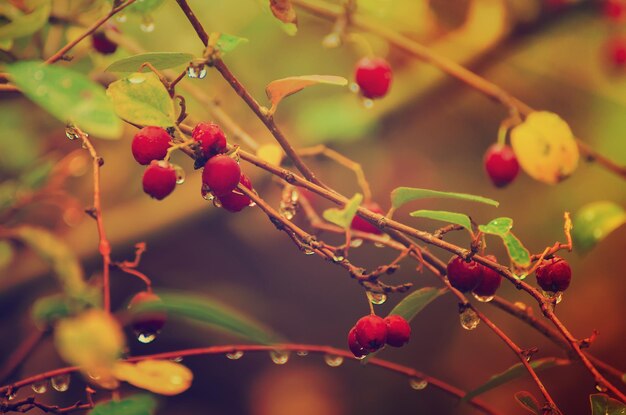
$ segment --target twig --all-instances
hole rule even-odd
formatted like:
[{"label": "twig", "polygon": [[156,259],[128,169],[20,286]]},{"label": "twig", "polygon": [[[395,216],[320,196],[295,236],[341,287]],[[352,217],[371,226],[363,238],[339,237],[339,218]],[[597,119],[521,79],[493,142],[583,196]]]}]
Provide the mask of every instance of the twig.
[{"label": "twig", "polygon": [[30,354],[40,343],[47,334],[48,330],[33,329],[28,336],[8,357],[4,365],[0,371],[0,382],[5,380],[13,375]]}]

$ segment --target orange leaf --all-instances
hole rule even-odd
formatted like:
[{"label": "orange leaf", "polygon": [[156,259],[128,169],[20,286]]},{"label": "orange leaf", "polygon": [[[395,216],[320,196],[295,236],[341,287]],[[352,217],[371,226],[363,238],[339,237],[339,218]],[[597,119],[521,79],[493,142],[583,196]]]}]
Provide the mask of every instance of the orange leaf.
[{"label": "orange leaf", "polygon": [[285,23],[297,24],[297,18],[295,10],[290,0],[270,0],[270,7],[273,14],[276,18]]},{"label": "orange leaf", "polygon": [[300,91],[309,86],[319,84],[325,84],[343,86],[347,85],[348,83],[347,79],[338,76],[322,75],[311,75],[307,76],[300,76],[284,78],[270,82],[266,88],[266,93],[272,105],[269,111],[270,115],[274,113],[281,100],[286,97]]},{"label": "orange leaf", "polygon": [[187,390],[190,386],[193,379],[193,374],[190,369],[178,363],[167,360],[146,360],[135,363],[123,362],[119,362],[114,366],[113,373],[116,378],[122,381],[125,381],[135,386],[155,393],[169,396],[179,394]]}]

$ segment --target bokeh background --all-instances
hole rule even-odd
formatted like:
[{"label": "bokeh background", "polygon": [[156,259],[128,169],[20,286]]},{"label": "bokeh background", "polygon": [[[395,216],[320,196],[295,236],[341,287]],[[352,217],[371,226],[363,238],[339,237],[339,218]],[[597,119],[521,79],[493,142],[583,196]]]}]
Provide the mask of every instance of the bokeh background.
[{"label": "bokeh background", "polygon": [[[582,163],[574,176],[557,186],[546,186],[522,174],[514,184],[503,190],[493,189],[482,169],[482,154],[494,140],[506,110],[467,87],[369,35],[363,34],[374,50],[392,63],[395,78],[390,94],[369,109],[348,89],[321,86],[301,92],[283,102],[275,119],[297,147],[325,143],[362,164],[379,204],[388,209],[390,191],[400,185],[480,194],[501,201],[499,208],[443,200],[416,203],[399,211],[397,217],[416,227],[434,231],[436,224],[407,216],[411,208],[461,210],[483,223],[497,216],[514,217],[516,234],[534,253],[562,238],[562,214],[599,199],[626,205],[625,182],[594,164]],[[174,156],[187,172],[186,182],[162,203],[152,200],[141,192],[142,168],[134,163],[129,147],[134,128],[128,126],[121,141],[95,141],[106,162],[102,170],[105,224],[117,259],[132,258],[136,241],[146,241],[149,248],[140,266],[158,288],[193,291],[211,296],[257,318],[292,341],[345,347],[346,332],[368,309],[362,289],[340,269],[314,256],[305,256],[255,208],[234,215],[216,208],[200,197],[200,177],[186,157]],[[516,0],[361,0],[359,11],[466,65],[533,106],[560,114],[587,143],[622,164],[626,163],[626,73],[612,68],[605,44],[626,28],[602,17],[600,2]],[[266,354],[247,354],[236,362],[219,355],[185,359],[196,375],[192,388],[178,397],[163,399],[159,414],[290,414],[463,414],[476,412],[432,388],[413,391],[404,377],[352,362],[330,369],[319,356],[292,357],[287,365],[275,366]],[[320,44],[333,25],[299,11],[299,32],[294,38],[286,35],[263,6],[252,0],[189,1],[208,30],[235,34],[251,41],[225,57],[229,67],[261,102],[267,82],[291,75],[328,74],[351,78],[354,63],[364,52],[352,43],[330,50]],[[24,219],[54,228],[82,259],[87,274],[97,278],[100,266],[95,225],[79,211],[91,202],[91,175],[86,154],[65,138],[63,126],[17,94],[0,96],[0,174],[8,181],[22,162],[38,164],[70,155],[73,175],[65,186],[79,201],[73,206],[34,205],[24,209]],[[516,358],[494,334],[482,325],[469,332],[459,326],[456,302],[445,295],[426,308],[412,323],[413,335],[408,347],[383,351],[379,356],[411,366],[470,390],[516,362]],[[567,255],[575,274],[557,313],[577,337],[588,337],[595,328],[601,333],[591,352],[620,368],[626,368],[625,282],[623,264],[626,231],[622,226],[587,255]],[[45,264],[24,249],[0,273],[0,355],[6,357],[33,328],[28,311],[37,297],[59,291]],[[174,1],[169,1],[153,13],[154,31],[147,33],[140,29],[141,19],[130,14],[125,23],[116,23],[122,34],[147,51],[182,51],[201,55],[202,46]],[[542,371],[541,376],[565,414],[588,414],[588,395],[594,391],[593,381],[580,365]],[[132,354],[138,354],[236,342],[233,338],[188,323],[173,322],[148,346],[130,340]],[[260,144],[273,142],[269,134],[214,70],[204,79],[182,81],[220,100],[220,105]],[[522,347],[539,347],[539,358],[562,353],[554,345],[488,304],[479,306]],[[108,58],[90,51],[88,42],[77,49],[75,66],[104,82],[114,79],[101,71],[112,62],[131,53],[122,48]],[[538,393],[526,375],[483,396],[506,414],[523,414],[511,397],[519,389]],[[330,162],[312,159],[311,165],[326,182],[350,196],[358,189],[351,173]],[[18,374],[24,376],[63,365],[49,340],[37,348]],[[269,175],[243,164],[260,195],[277,206],[281,191]],[[366,245],[350,252],[353,261],[371,268],[393,258],[386,250]],[[416,287],[438,285],[437,279],[407,263],[388,282],[413,282]],[[129,276],[113,272],[113,303],[120,308],[140,285]],[[82,392],[75,384],[68,393],[48,392],[43,399],[55,404],[72,404]],[[193,121],[213,119],[205,106],[188,99]],[[505,282],[500,292],[506,299],[531,303],[529,298]],[[54,13],[69,13],[75,1],[54,1]],[[395,294],[376,309],[384,315],[402,298]],[[495,239],[490,246],[501,261],[507,258]],[[461,235],[450,235],[451,242],[466,243]],[[448,253],[435,252],[447,261]]]}]

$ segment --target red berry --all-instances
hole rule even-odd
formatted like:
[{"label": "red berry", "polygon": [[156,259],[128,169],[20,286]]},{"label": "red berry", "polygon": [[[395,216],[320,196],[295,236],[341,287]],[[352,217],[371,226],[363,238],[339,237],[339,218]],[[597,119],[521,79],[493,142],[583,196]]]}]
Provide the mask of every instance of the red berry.
[{"label": "red berry", "polygon": [[163,128],[152,126],[147,126],[138,131],[134,137],[131,145],[131,149],[133,156],[137,162],[143,165],[150,164],[151,161],[163,159],[166,155],[172,138]]},{"label": "red berry", "polygon": [[484,166],[491,180],[496,187],[504,187],[513,181],[516,177],[519,171],[519,164],[516,156],[511,147],[507,145],[503,145],[496,143],[488,148],[484,156]]},{"label": "red berry", "polygon": [[[372,224],[364,219],[355,215],[351,223],[351,228],[355,230],[367,233],[378,234],[382,234],[382,231]],[[381,207],[377,204],[372,202],[373,203],[367,203],[362,206],[375,213],[380,214],[385,214]]]},{"label": "red berry", "polygon": [[[162,329],[166,321],[167,314],[162,311],[146,311],[144,312],[140,312],[132,316],[131,324],[133,329],[136,333],[140,333],[146,337],[155,335]],[[130,300],[128,308],[132,309],[136,307],[140,304],[155,302],[161,302],[160,297],[150,292],[139,292]]]},{"label": "red berry", "polygon": [[482,266],[473,260],[466,262],[462,257],[454,256],[449,260],[447,267],[447,276],[449,281],[452,286],[462,292],[468,292],[476,288],[481,281],[482,275]]},{"label": "red berry", "polygon": [[162,200],[172,192],[176,185],[177,175],[172,165],[166,162],[160,161],[153,161],[146,169],[143,176],[143,189],[145,193],[158,200]]},{"label": "red berry", "polygon": [[350,351],[354,354],[355,357],[360,358],[365,357],[368,353],[368,351],[364,349],[358,341],[356,337],[356,327],[352,327],[348,335],[348,343]]},{"label": "red berry", "polygon": [[381,348],[385,344],[387,336],[387,326],[385,322],[381,317],[374,315],[368,315],[358,320],[355,326],[355,331],[356,339],[361,346],[368,352],[373,352]]},{"label": "red berry", "polygon": [[605,0],[603,4],[603,13],[608,19],[615,20],[623,20],[626,15],[626,1],[622,0]]},{"label": "red berry", "polygon": [[239,164],[232,158],[226,155],[218,155],[211,158],[206,162],[202,175],[203,184],[209,188],[216,196],[221,196],[229,193],[237,187],[241,177],[241,170]]},{"label": "red berry", "polygon": [[404,318],[398,315],[392,315],[385,318],[384,320],[387,326],[387,337],[386,341],[388,345],[395,347],[400,347],[409,342],[411,331],[410,325],[408,323]]},{"label": "red berry", "polygon": [[[218,197],[218,199],[222,207],[226,210],[233,213],[238,212],[249,206],[251,201],[249,197],[235,189],[229,193]],[[252,185],[249,178],[243,173],[241,173],[240,184],[241,184],[252,191]]]},{"label": "red berry", "polygon": [[541,264],[536,270],[536,276],[538,284],[544,291],[553,292],[560,292],[564,291],[569,287],[571,280],[571,269],[567,261],[559,257],[555,256],[548,260],[543,260]]},{"label": "red berry", "polygon": [[608,40],[605,47],[607,55],[607,58],[614,67],[623,68],[626,64],[626,37],[616,37]]},{"label": "red berry", "polygon": [[93,48],[98,52],[105,55],[113,54],[117,49],[117,44],[107,38],[104,31],[99,31],[92,34],[91,39]]},{"label": "red berry", "polygon": [[216,123],[210,123],[202,122],[197,124],[192,133],[192,138],[199,143],[203,156],[207,159],[217,154],[225,152],[227,144],[225,135],[221,128]]},{"label": "red berry", "polygon": [[[502,279],[500,274],[492,269],[485,266],[481,265],[482,271],[482,278],[480,282],[476,288],[474,288],[473,293],[481,297],[489,297],[494,296],[501,283]],[[485,256],[492,261],[497,262],[496,256],[491,255]]]},{"label": "red berry", "polygon": [[367,98],[373,99],[383,97],[388,92],[392,79],[392,71],[390,66],[386,59],[374,57],[375,58],[364,57],[357,62],[355,69],[355,79],[360,88],[361,94]]}]

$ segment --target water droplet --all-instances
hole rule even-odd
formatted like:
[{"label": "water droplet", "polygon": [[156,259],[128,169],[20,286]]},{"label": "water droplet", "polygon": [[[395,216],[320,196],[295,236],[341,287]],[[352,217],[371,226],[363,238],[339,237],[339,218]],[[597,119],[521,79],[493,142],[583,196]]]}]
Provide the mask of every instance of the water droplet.
[{"label": "water droplet", "polygon": [[172,168],[173,167],[176,174],[176,184],[183,184],[185,180],[185,172],[181,166],[172,164]]},{"label": "water droplet", "polygon": [[137,340],[141,343],[146,344],[150,343],[156,339],[157,333],[149,332],[137,332],[136,334]]},{"label": "water droplet", "polygon": [[37,87],[35,92],[37,96],[42,96],[46,94],[47,94],[48,90],[47,86],[41,85]]},{"label": "water droplet", "polygon": [[222,206],[222,204],[218,197],[216,197],[212,199],[213,205],[217,208],[221,208]]},{"label": "water droplet", "polygon": [[198,77],[199,79],[203,79],[205,78],[207,74],[207,70],[206,67],[203,66],[198,73]]},{"label": "water droplet", "polygon": [[44,72],[40,70],[38,70],[33,74],[33,78],[38,81],[39,81],[43,80],[44,76]]},{"label": "water droplet", "polygon": [[385,303],[387,299],[387,295],[384,293],[367,291],[367,296],[371,303],[375,305],[380,305]]},{"label": "water droplet", "polygon": [[364,108],[369,109],[373,108],[374,104],[374,101],[366,98],[362,100],[362,104]]},{"label": "water droplet", "polygon": [[140,29],[144,32],[149,33],[154,31],[155,27],[154,21],[152,17],[148,15],[144,16],[140,25]]},{"label": "water droplet", "polygon": [[282,365],[288,362],[289,358],[289,354],[290,355],[288,351],[283,351],[271,350],[270,353],[271,360],[276,364],[278,365]]},{"label": "water droplet", "polygon": [[251,202],[247,205],[250,207],[254,207],[256,206],[256,202],[252,201],[249,201]]},{"label": "water droplet", "polygon": [[187,70],[187,76],[190,78],[194,78],[192,79],[198,78],[199,74],[198,70],[194,66],[190,66]]},{"label": "water droplet", "polygon": [[10,401],[14,400],[17,396],[17,390],[16,390],[10,389],[12,390],[7,391],[6,398]]},{"label": "water droplet", "polygon": [[426,380],[416,377],[411,377],[409,380],[409,384],[413,390],[421,390],[425,389],[428,385],[428,383]]},{"label": "water droplet", "polygon": [[515,301],[514,306],[521,310],[525,311],[529,308],[528,307],[525,303],[521,302],[516,302]]},{"label": "water droplet", "polygon": [[548,299],[552,300],[557,304],[559,304],[562,300],[563,292],[557,291],[559,292],[543,291],[543,295]]},{"label": "water droplet", "polygon": [[145,76],[140,74],[135,74],[127,78],[130,83],[136,84],[140,84],[144,82],[145,80]]},{"label": "water droplet", "polygon": [[67,124],[65,131],[67,139],[72,140],[72,141],[77,139],[81,137],[80,136],[76,130],[75,126],[72,124]]},{"label": "water droplet", "polygon": [[358,84],[354,83],[350,83],[349,88],[350,91],[354,93],[355,93],[359,92],[360,88],[359,88]]},{"label": "water droplet", "polygon": [[466,308],[463,312],[460,313],[460,322],[462,327],[467,330],[472,330],[476,328],[480,322],[480,319],[474,310],[470,308]]},{"label": "water droplet", "polygon": [[100,373],[96,372],[87,372],[88,377],[94,380],[98,380],[102,378],[101,377]]},{"label": "water droplet", "polygon": [[344,261],[344,256],[340,255],[336,255],[338,256],[333,256],[332,260],[334,261],[332,262],[338,263]]},{"label": "water droplet", "polygon": [[181,363],[183,361],[183,357],[181,356],[177,356],[179,357],[175,357],[170,360],[177,363]]},{"label": "water droplet", "polygon": [[472,294],[476,300],[477,300],[481,302],[488,302],[492,301],[494,297],[493,295],[489,296],[481,296],[476,294],[472,292]]},{"label": "water droplet", "polygon": [[344,359],[342,356],[327,354],[325,355],[324,356],[324,360],[327,365],[331,367],[337,367],[339,366],[343,363]]},{"label": "water droplet", "polygon": [[353,248],[357,248],[363,245],[363,240],[361,239],[352,239],[350,245]]},{"label": "water droplet", "polygon": [[315,251],[309,247],[305,247],[303,250],[304,254],[307,255],[311,255],[315,254]]},{"label": "water droplet", "polygon": [[126,22],[127,20],[127,15],[123,13],[118,13],[115,18],[117,22],[122,23]]},{"label": "water droplet", "polygon": [[51,378],[51,384],[53,388],[54,389],[59,392],[64,392],[68,390],[69,388],[70,383],[71,379],[70,374],[63,374]]},{"label": "water droplet", "polygon": [[47,392],[47,382],[48,381],[44,380],[42,381],[36,382],[31,385],[32,390],[36,393],[39,394],[43,394]]},{"label": "water droplet", "polygon": [[596,384],[595,387],[599,392],[605,392],[607,391],[607,387],[604,386],[599,384]]},{"label": "water droplet", "polygon": [[289,202],[281,201],[279,207],[279,212],[280,216],[281,216],[287,220],[292,220],[295,216],[296,212],[296,208],[293,204]]},{"label": "water droplet", "polygon": [[240,350],[239,350],[228,353],[226,353],[226,357],[231,360],[237,360],[241,358],[244,354],[244,352]]},{"label": "water droplet", "polygon": [[335,48],[341,45],[341,40],[340,36],[336,33],[331,33],[324,37],[322,41],[322,43],[323,47],[328,48]]},{"label": "water droplet", "polygon": [[297,351],[297,356],[301,357],[305,357],[308,356],[309,352],[305,350],[300,350],[302,351]]}]

